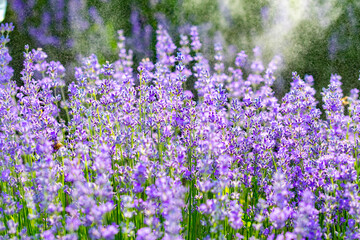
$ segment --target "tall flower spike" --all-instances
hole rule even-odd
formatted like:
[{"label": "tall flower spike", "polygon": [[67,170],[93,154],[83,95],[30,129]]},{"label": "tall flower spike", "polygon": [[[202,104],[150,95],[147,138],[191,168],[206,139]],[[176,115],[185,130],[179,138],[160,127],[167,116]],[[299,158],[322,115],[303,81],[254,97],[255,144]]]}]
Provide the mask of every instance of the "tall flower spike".
[{"label": "tall flower spike", "polygon": [[0,29],[1,29],[0,48],[0,86],[6,83],[8,83],[13,75],[13,69],[9,66],[8,65],[12,58],[9,54],[8,49],[6,46],[10,39],[9,39],[8,35],[13,31],[14,27],[11,22],[10,24],[6,23],[7,24],[1,24]]}]

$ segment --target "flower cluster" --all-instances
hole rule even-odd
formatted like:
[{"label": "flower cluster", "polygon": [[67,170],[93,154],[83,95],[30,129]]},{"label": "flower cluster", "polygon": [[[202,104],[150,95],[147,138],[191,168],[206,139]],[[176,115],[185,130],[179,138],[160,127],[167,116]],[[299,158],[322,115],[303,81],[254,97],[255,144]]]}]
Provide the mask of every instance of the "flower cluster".
[{"label": "flower cluster", "polygon": [[[260,48],[254,48],[254,58],[242,51],[238,53],[233,67],[225,68],[221,45],[215,45],[215,65],[213,70],[201,52],[202,47],[196,27],[192,27],[189,36],[181,36],[180,47],[176,46],[165,28],[160,27],[157,32],[157,62],[144,59],[133,70],[132,51],[125,48],[123,32],[119,31],[119,59],[113,63],[101,64],[94,54],[82,60],[82,65],[75,69],[75,80],[67,86],[68,94],[64,91],[65,69],[60,62],[48,61],[45,51],[25,48],[22,76],[23,85],[18,87],[12,77],[12,70],[8,65],[11,58],[6,47],[8,35],[13,29],[13,25],[1,25],[0,66],[0,158],[0,236],[4,239],[173,239],[360,239],[359,147],[360,117],[360,102],[357,89],[352,90],[350,97],[344,97],[341,88],[341,78],[337,75],[331,76],[329,88],[322,90],[324,119],[317,105],[312,75],[302,78],[294,72],[290,91],[278,102],[272,89],[280,57],[276,57],[266,66],[261,60]],[[194,79],[198,98],[187,89],[190,79]]]}]

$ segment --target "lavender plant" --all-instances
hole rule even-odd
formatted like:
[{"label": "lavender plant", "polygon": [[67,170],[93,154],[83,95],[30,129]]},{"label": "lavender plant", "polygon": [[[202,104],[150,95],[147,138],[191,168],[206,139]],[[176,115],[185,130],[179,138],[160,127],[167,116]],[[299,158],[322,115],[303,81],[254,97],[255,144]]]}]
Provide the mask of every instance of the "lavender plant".
[{"label": "lavender plant", "polygon": [[[160,27],[157,32],[157,62],[144,59],[133,70],[132,51],[125,48],[123,32],[118,32],[119,59],[113,63],[100,64],[96,55],[83,58],[81,66],[75,69],[75,81],[69,84],[67,94],[63,92],[65,69],[61,63],[47,60],[47,54],[40,49],[32,50],[25,46],[22,76],[23,85],[19,88],[12,77],[13,71],[8,64],[12,60],[6,47],[13,24],[1,24],[0,60],[0,158],[0,234],[2,239],[251,239],[360,239],[359,203],[359,132],[360,108],[357,89],[352,90],[350,96],[345,97],[341,89],[341,76],[331,75],[329,87],[322,92],[325,118],[321,118],[321,112],[314,97],[313,76],[302,78],[294,72],[290,91],[278,102],[272,89],[280,57],[275,57],[266,67],[262,61],[260,48],[255,48],[253,58],[242,51],[237,56],[233,67],[225,68],[221,45],[215,45],[215,65],[212,69],[208,61],[201,53],[201,45],[196,26],[190,29],[189,36],[183,35],[179,47],[174,43],[165,29]],[[193,92],[184,89],[190,77],[196,79],[195,86],[199,99],[195,101]],[[61,119],[60,110],[67,111],[66,119]]]}]

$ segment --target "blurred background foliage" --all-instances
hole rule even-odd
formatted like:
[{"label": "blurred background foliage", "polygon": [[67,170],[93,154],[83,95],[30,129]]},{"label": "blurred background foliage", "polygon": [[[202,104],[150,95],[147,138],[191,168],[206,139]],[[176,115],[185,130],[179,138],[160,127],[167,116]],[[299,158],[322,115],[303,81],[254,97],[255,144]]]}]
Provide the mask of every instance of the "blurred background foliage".
[{"label": "blurred background foliage", "polygon": [[353,0],[190,0],[8,0],[8,7],[4,22],[14,22],[16,31],[11,34],[10,51],[13,58],[12,65],[15,71],[14,79],[19,80],[22,67],[24,45],[29,44],[31,48],[43,48],[48,54],[50,60],[59,60],[67,69],[67,81],[72,81],[72,71],[82,57],[95,53],[101,62],[114,61],[117,57],[117,30],[124,29],[127,47],[134,51],[134,64],[146,56],[155,61],[156,28],[160,25],[164,26],[169,32],[175,43],[179,43],[181,34],[189,34],[189,30],[192,25],[198,26],[203,47],[203,52],[211,62],[214,51],[213,47],[215,43],[222,43],[227,66],[232,66],[237,53],[243,50],[251,57],[253,47],[258,46],[263,50],[262,59],[266,65],[274,55],[279,55],[284,59],[275,85],[277,96],[281,97],[288,91],[291,79],[291,71],[297,71],[302,77],[306,74],[313,75],[318,98],[322,88],[327,86],[332,72],[342,76],[344,93],[348,94],[350,89],[359,87],[360,51],[360,1]]}]

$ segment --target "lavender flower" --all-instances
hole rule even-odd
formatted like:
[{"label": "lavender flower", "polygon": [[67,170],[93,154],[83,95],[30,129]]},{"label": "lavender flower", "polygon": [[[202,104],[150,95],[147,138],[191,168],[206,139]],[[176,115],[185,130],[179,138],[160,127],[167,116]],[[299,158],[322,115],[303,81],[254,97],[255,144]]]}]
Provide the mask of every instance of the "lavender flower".
[{"label": "lavender flower", "polygon": [[[271,87],[275,80],[280,59],[276,57],[264,68],[259,47],[254,49],[254,61],[248,62],[247,55],[241,50],[235,61],[236,68],[225,69],[224,56],[221,45],[215,45],[215,66],[211,68],[207,59],[201,53],[201,44],[196,27],[190,29],[190,40],[183,34],[179,49],[162,26],[157,31],[157,60],[144,59],[133,69],[132,50],[126,50],[124,32],[118,31],[119,58],[115,61],[103,64],[95,54],[83,59],[81,66],[75,69],[75,80],[68,85],[68,95],[58,95],[58,90],[64,86],[65,69],[59,61],[48,61],[48,55],[40,49],[31,50],[26,45],[24,55],[24,68],[20,75],[23,84],[20,88],[11,80],[12,72],[8,66],[11,57],[6,47],[13,26],[4,24],[0,28],[3,36],[0,48],[0,67],[3,79],[0,90],[0,180],[0,230],[6,239],[20,236],[24,239],[204,239],[311,239],[334,238],[355,239],[359,237],[360,196],[358,186],[359,172],[359,134],[360,110],[357,90],[352,90],[348,98],[344,98],[339,75],[332,75],[329,87],[322,92],[326,119],[322,119],[315,97],[314,80],[310,75],[303,79],[294,71],[290,91],[278,102]],[[184,87],[190,75],[195,81],[198,99]],[[66,125],[59,111],[69,109]],[[94,21],[99,21],[96,11],[91,10]]]}]

